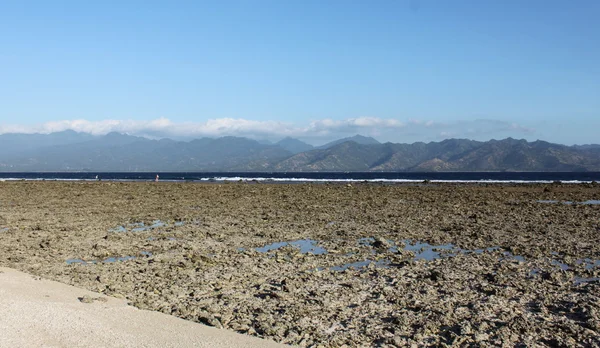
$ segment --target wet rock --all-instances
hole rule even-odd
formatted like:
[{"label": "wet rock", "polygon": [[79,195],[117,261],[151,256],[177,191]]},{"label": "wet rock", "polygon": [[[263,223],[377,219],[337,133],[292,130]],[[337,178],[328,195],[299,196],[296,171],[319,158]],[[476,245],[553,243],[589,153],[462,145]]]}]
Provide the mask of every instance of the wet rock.
[{"label": "wet rock", "polygon": [[94,302],[95,301],[102,302],[106,302],[109,300],[105,297],[92,297],[88,295],[84,295],[84,296],[78,298],[79,301],[83,303],[89,304]]},{"label": "wet rock", "polygon": [[206,325],[215,327],[219,328],[223,328],[223,327],[221,323],[214,315],[208,314],[202,314],[197,317],[198,322],[202,323]]},{"label": "wet rock", "polygon": [[385,238],[381,237],[372,237],[374,241],[372,242],[373,247],[378,248],[387,248],[391,247],[391,245]]},{"label": "wet rock", "polygon": [[78,300],[83,303],[87,303],[87,304],[95,302],[94,301],[94,299],[88,295],[84,295],[83,297],[79,297]]}]

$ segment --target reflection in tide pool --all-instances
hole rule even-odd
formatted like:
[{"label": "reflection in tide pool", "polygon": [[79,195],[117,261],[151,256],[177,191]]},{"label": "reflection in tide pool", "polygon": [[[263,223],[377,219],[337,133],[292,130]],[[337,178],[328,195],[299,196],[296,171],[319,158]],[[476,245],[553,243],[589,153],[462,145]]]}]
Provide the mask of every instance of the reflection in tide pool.
[{"label": "reflection in tide pool", "polygon": [[[373,237],[364,237],[357,240],[358,246],[372,248],[371,252],[373,255],[389,253],[400,253],[405,250],[411,252],[415,255],[409,260],[415,261],[420,260],[430,261],[442,258],[454,257],[460,254],[480,254],[486,252],[492,252],[502,250],[497,246],[480,249],[471,250],[459,248],[450,243],[438,245],[433,245],[425,242],[409,240],[403,240],[399,243],[396,243],[392,240],[377,239]],[[318,241],[307,239],[287,242],[276,242],[254,249],[258,252],[267,253],[289,245],[299,248],[301,253],[309,253],[317,255],[327,254],[329,252],[324,248],[318,245]],[[334,271],[342,271],[365,268],[372,264],[378,268],[385,268],[398,266],[397,264],[393,264],[390,258],[377,259],[369,259],[361,260],[327,268],[319,267],[315,270],[321,271],[327,269]],[[577,260],[577,264],[585,264],[585,269],[592,269],[596,267],[600,267],[600,260],[594,260],[586,258]],[[515,255],[508,251],[504,251],[500,259],[509,260],[515,260],[519,262],[526,262],[525,256],[519,255]],[[552,260],[551,264],[558,267],[564,271],[570,269],[568,265],[557,260]],[[599,278],[576,278],[575,284],[591,282],[597,281]],[[243,252],[247,249],[241,248],[237,248],[238,252]],[[356,253],[347,253],[348,258]],[[553,252],[552,255],[559,256],[558,253]],[[533,270],[531,274],[535,275],[537,271]],[[398,245],[403,245],[402,249]]]},{"label": "reflection in tide pool", "polygon": [[405,240],[406,245],[404,248],[405,251],[411,251],[415,252],[414,260],[425,260],[429,261],[440,258],[442,257],[439,251],[446,250],[450,250],[454,249],[454,244],[433,245],[426,243],[418,242],[418,241],[411,245],[409,241]]},{"label": "reflection in tide pool", "polygon": [[113,263],[119,261],[126,261],[130,260],[135,259],[135,256],[125,256],[121,257],[110,257],[103,260],[93,260],[87,261],[80,259],[67,259],[66,262],[68,265],[75,264],[82,264],[86,265],[88,264],[109,263]]},{"label": "reflection in tide pool", "polygon": [[600,277],[584,278],[577,277],[574,282],[575,285],[579,285],[579,284],[595,282],[600,282]]},{"label": "reflection in tide pool", "polygon": [[[429,261],[445,257],[450,257],[455,256],[459,253],[482,253],[485,251],[491,251],[498,250],[500,247],[492,247],[484,249],[469,250],[457,248],[452,244],[434,245],[424,242],[408,240],[402,240],[404,246],[401,250],[413,252],[415,254],[412,260],[422,260]],[[261,253],[267,253],[289,245],[299,248],[301,253],[319,255],[326,254],[329,252],[324,248],[317,245],[318,241],[308,239],[286,242],[276,242],[260,247],[254,249]],[[398,253],[399,248],[394,241],[390,240],[384,242],[378,241],[372,237],[365,237],[358,240],[358,246],[373,248],[372,254],[384,253],[387,252]],[[341,271],[349,269],[357,269],[362,268],[374,263],[376,267],[389,267],[392,265],[391,260],[385,258],[377,261],[368,259],[364,260],[331,267],[330,269],[336,271]],[[238,252],[244,252],[245,248],[238,248]],[[517,256],[513,257],[524,261],[524,258]],[[387,248],[380,248],[386,243]],[[454,251],[450,254],[448,251]],[[378,245],[379,248],[373,247]]]},{"label": "reflection in tide pool", "polygon": [[310,253],[316,255],[326,254],[327,250],[324,248],[317,245],[318,241],[307,239],[303,240],[299,240],[287,242],[277,242],[254,249],[258,252],[264,253],[279,249],[288,245],[298,248],[301,253],[306,254]]},{"label": "reflection in tide pool", "polygon": [[[491,247],[483,249],[470,250],[457,248],[450,243],[439,245],[434,245],[424,242],[405,239],[400,242],[405,246],[401,249],[404,251],[409,251],[414,253],[413,261],[421,260],[430,261],[446,257],[452,257],[456,256],[460,253],[473,253],[478,254],[487,251],[492,251],[499,250],[499,247]],[[346,264],[339,266],[335,266],[329,269],[336,271],[342,271],[351,268],[358,268],[365,267],[374,262],[370,260],[363,261]],[[375,238],[371,237],[361,238],[358,241],[359,246],[364,246],[373,247],[376,242]],[[390,267],[393,266],[390,259],[383,259],[375,262],[375,267]],[[386,240],[387,244],[391,245],[387,250],[388,252],[399,253],[399,246],[392,240]],[[385,251],[378,251],[374,247],[372,253],[384,253]]]},{"label": "reflection in tide pool", "polygon": [[126,261],[131,260],[136,258],[133,256],[125,256],[123,257],[110,257],[101,261],[104,263],[111,263],[119,261]]},{"label": "reflection in tide pool", "polygon": [[140,232],[150,230],[156,228],[165,226],[165,223],[159,220],[154,220],[151,226],[145,226],[144,223],[139,223],[140,226],[132,229],[132,232]]}]

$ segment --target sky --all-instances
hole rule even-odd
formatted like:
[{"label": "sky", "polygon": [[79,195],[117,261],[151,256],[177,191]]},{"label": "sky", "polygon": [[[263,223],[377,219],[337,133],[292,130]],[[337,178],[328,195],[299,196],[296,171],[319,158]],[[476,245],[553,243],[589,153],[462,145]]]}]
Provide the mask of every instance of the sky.
[{"label": "sky", "polygon": [[357,134],[391,142],[439,141],[450,137],[483,140],[511,137],[571,144],[600,143],[600,0],[427,0],[363,1],[359,0],[139,1],[54,1],[2,0],[0,10],[0,132],[46,133],[68,129],[102,135],[112,131],[152,137],[191,138],[233,135],[276,141],[288,135],[315,144]]}]

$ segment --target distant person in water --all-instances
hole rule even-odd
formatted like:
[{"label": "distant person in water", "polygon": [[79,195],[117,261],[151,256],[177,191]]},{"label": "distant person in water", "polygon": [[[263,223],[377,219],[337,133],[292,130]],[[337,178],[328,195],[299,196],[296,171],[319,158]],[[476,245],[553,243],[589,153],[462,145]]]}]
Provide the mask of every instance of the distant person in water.
[{"label": "distant person in water", "polygon": [[157,173],[155,180],[155,182],[158,182],[159,180],[159,176]]}]

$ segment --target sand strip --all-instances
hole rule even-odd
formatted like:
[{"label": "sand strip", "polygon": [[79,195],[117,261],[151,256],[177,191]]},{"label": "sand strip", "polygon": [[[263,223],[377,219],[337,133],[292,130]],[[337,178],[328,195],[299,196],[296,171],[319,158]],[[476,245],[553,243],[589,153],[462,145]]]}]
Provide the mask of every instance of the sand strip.
[{"label": "sand strip", "polygon": [[107,297],[103,295],[56,282],[38,278],[9,268],[0,268],[0,347],[284,347],[277,343],[210,327],[156,312],[141,310],[128,305],[125,300]]}]

